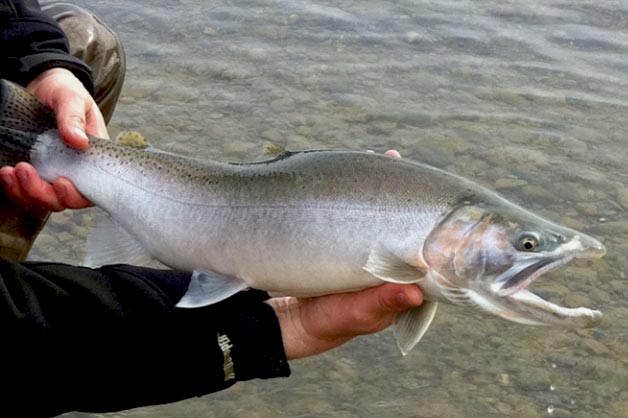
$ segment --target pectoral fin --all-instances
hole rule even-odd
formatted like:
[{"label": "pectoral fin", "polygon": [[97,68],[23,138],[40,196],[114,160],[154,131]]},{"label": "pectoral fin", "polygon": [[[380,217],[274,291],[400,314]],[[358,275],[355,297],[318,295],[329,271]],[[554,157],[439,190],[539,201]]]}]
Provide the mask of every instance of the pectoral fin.
[{"label": "pectoral fin", "polygon": [[398,345],[403,355],[407,355],[412,348],[418,343],[430,325],[435,315],[438,304],[438,302],[424,301],[422,305],[407,310],[399,315],[396,320],[394,326],[394,334]]},{"label": "pectoral fin", "polygon": [[383,247],[376,247],[371,252],[366,264],[363,268],[368,272],[384,281],[403,284],[410,283],[418,283],[425,275],[427,270],[422,267],[411,265]]},{"label": "pectoral fin", "polygon": [[221,301],[231,296],[240,291],[245,290],[248,286],[243,280],[236,278],[221,275],[213,272],[200,270],[195,270],[193,274],[187,291],[176,306],[183,308],[195,308],[210,305]]}]

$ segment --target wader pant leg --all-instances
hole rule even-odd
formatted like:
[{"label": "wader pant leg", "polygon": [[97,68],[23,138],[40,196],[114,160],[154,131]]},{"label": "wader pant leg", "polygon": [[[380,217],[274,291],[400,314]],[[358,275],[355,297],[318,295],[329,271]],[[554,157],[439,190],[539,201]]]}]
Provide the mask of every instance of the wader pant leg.
[{"label": "wader pant leg", "polygon": [[[92,69],[94,81],[94,98],[102,113],[107,124],[110,120],[122,88],[126,68],[124,51],[121,42],[114,32],[92,14],[73,4],[52,1],[40,0],[41,8],[58,22],[68,38],[71,54],[87,63]],[[48,214],[37,215],[27,212],[20,206],[8,201],[0,188],[0,257],[10,260],[22,261],[26,258],[36,237],[46,222]]]}]

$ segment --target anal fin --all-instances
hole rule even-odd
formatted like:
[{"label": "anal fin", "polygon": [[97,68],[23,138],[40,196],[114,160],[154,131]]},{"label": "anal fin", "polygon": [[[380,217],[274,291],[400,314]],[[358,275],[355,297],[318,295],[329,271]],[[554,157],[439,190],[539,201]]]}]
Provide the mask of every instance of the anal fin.
[{"label": "anal fin", "polygon": [[201,270],[195,270],[193,274],[187,291],[176,306],[183,308],[194,308],[206,306],[219,302],[249,287],[243,280],[236,278],[221,275],[213,272]]},{"label": "anal fin", "polygon": [[421,339],[429,327],[435,315],[439,303],[430,301],[424,301],[420,306],[406,310],[397,317],[394,324],[394,334],[398,345],[403,355],[407,355],[411,350]]},{"label": "anal fin", "polygon": [[93,220],[93,225],[88,237],[87,249],[87,253],[83,264],[90,267],[97,267],[108,264],[115,264],[119,263],[130,264],[138,266],[146,266],[152,262],[153,258],[146,247],[134,237],[123,227],[111,218],[108,213],[98,208],[92,208]]}]

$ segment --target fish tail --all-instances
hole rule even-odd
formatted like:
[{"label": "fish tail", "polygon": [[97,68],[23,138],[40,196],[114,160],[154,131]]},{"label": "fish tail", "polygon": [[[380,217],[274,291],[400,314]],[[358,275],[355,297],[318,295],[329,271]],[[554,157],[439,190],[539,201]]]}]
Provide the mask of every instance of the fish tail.
[{"label": "fish tail", "polygon": [[0,78],[0,166],[17,164],[19,162],[31,162],[31,150],[37,141],[40,134],[56,127],[55,115],[53,111],[42,103],[33,95],[21,86]]}]

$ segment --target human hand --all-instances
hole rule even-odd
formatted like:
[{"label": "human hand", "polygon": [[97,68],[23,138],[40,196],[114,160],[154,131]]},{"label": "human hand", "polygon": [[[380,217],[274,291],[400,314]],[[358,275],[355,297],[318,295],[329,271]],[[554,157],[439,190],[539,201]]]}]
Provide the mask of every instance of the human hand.
[{"label": "human hand", "polygon": [[387,283],[382,285],[357,292],[335,294],[311,298],[298,298],[290,297],[272,298],[267,301],[274,309],[279,319],[285,352],[288,359],[295,359],[315,355],[342,345],[356,336],[374,333],[384,329],[391,325],[398,314],[423,302],[423,294],[418,286]]},{"label": "human hand", "polygon": [[54,110],[58,127],[62,140],[73,148],[84,149],[88,147],[88,138],[86,133],[101,138],[109,138],[106,126],[102,115],[96,103],[80,81],[71,71],[61,68],[52,68],[40,74],[28,84],[27,89],[37,97],[40,101]]},{"label": "human hand", "polygon": [[[44,72],[30,82],[27,89],[41,101],[55,111],[59,131],[63,140],[69,145],[82,150],[88,146],[88,139],[86,133],[103,138],[108,138],[107,130],[101,113],[93,99],[81,83],[70,71],[60,68],[54,68]],[[30,164],[20,163],[15,168],[7,166],[0,169],[0,177],[5,192],[8,197],[32,212],[60,211],[66,208],[82,208],[90,205],[89,201],[85,199],[69,180],[61,177],[50,184],[42,180],[37,172]]]},{"label": "human hand", "polygon": [[42,215],[49,211],[61,211],[68,208],[75,209],[83,208],[92,205],[89,201],[83,197],[70,180],[64,177],[58,178],[51,184],[42,180],[34,167],[27,163],[20,163],[13,167],[7,166],[0,168],[0,179],[6,195],[13,201],[20,204],[26,210],[32,213]]}]

